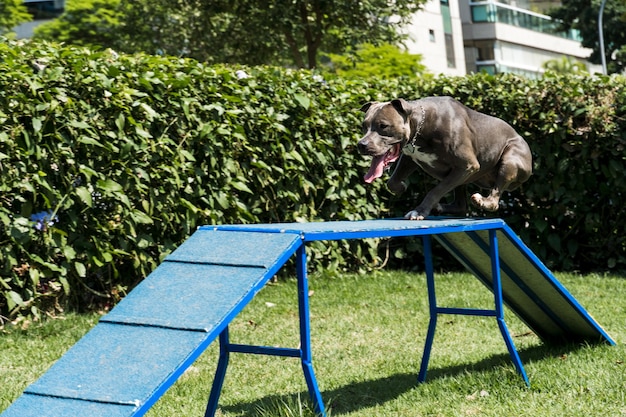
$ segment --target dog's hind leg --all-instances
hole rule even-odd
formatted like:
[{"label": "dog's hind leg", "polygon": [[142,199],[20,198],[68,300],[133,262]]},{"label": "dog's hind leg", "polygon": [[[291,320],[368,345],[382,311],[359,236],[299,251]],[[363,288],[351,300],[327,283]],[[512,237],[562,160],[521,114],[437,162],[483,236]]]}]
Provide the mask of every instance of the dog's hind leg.
[{"label": "dog's hind leg", "polygon": [[495,184],[491,189],[489,195],[485,197],[479,193],[473,194],[470,199],[473,205],[487,211],[494,212],[498,210],[501,193],[502,192],[508,189],[512,189],[511,185],[516,174],[517,168],[509,165],[502,165],[499,169]]},{"label": "dog's hind leg", "polygon": [[516,189],[530,177],[532,173],[532,162],[530,158],[530,151],[524,141],[520,146],[526,147],[527,152],[519,152],[520,148],[516,146],[509,146],[506,151],[502,156],[500,165],[494,186],[487,197],[482,196],[480,193],[476,193],[471,196],[471,202],[478,207],[488,211],[497,211],[499,206],[500,197],[502,192]]},{"label": "dog's hind leg", "polygon": [[488,197],[483,197],[480,193],[476,193],[471,196],[471,200],[474,205],[487,211],[493,212],[498,210],[500,197],[500,192],[497,188],[493,188],[490,193]]}]

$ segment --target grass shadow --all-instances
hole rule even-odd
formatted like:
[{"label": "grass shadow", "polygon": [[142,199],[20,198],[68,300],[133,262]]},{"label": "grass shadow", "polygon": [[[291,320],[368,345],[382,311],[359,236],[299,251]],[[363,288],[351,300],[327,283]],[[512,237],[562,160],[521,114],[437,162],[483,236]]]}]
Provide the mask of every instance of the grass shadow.
[{"label": "grass shadow", "polygon": [[[501,353],[489,356],[477,362],[460,364],[441,368],[428,368],[426,378],[426,382],[445,377],[451,377],[465,373],[468,371],[487,371],[495,368],[499,366],[509,366],[514,367],[513,361],[509,353]],[[518,351],[521,361],[524,366],[533,361],[539,361],[548,358],[559,357],[566,353],[570,353],[582,348],[581,344],[572,344],[556,345],[545,344],[519,349]],[[522,380],[520,375],[520,382]]]},{"label": "grass shadow", "polygon": [[[334,417],[377,406],[393,400],[419,386],[417,379],[418,369],[413,373],[401,373],[346,385],[330,390],[322,390],[322,396],[327,410],[332,410],[329,414]],[[438,368],[429,368],[427,373],[426,384],[440,378],[453,377],[464,374],[470,371],[488,371],[500,366],[514,366],[508,352],[487,357],[477,362]],[[310,398],[307,391],[284,395],[273,395],[260,398],[255,401],[220,407],[225,411],[239,415],[254,415],[257,410],[267,408],[267,404],[292,404],[297,401]],[[523,364],[548,358],[558,357],[576,351],[584,346],[575,344],[565,345],[540,345],[519,350],[519,354]],[[525,385],[520,375],[520,385]]]},{"label": "grass shadow", "polygon": [[[417,385],[417,374],[410,374],[398,374],[382,378],[354,383],[330,390],[323,390],[322,395],[326,409],[332,409],[331,415],[335,416],[349,413],[356,410],[365,409],[390,401],[409,391]],[[309,396],[308,392],[304,391],[299,393],[267,396],[250,402],[227,406],[220,406],[224,411],[241,415],[250,415],[257,410],[266,408],[266,404],[291,403],[300,398],[308,400]]]}]

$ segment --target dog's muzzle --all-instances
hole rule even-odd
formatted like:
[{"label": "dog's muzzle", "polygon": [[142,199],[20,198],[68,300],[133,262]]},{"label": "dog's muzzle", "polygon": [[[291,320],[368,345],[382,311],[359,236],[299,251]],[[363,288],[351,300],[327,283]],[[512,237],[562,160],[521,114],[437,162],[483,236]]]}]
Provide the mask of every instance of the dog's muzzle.
[{"label": "dog's muzzle", "polygon": [[[385,152],[379,155],[374,155],[372,161],[369,171],[365,175],[363,180],[367,183],[371,183],[377,178],[381,177],[390,164],[395,161],[400,157],[402,150],[402,145],[400,141],[391,145],[391,147]],[[365,145],[365,152],[360,152],[363,154],[370,154]]]}]

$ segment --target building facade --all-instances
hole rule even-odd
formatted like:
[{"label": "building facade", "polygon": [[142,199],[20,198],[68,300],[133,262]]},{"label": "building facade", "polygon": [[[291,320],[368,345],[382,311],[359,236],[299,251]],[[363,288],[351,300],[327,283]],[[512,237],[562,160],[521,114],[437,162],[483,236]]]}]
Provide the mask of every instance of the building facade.
[{"label": "building facade", "polygon": [[460,14],[459,0],[429,0],[420,12],[415,14],[410,25],[405,28],[408,39],[406,46],[409,53],[422,55],[422,62],[430,72],[451,75],[465,75],[467,72],[465,58],[463,38],[463,27]]},{"label": "building facade", "polygon": [[[408,29],[410,39],[407,45],[409,52],[423,55],[423,62],[431,72],[452,75],[466,74],[483,71],[494,74],[503,72],[514,73],[530,77],[539,77],[543,71],[542,65],[547,61],[561,58],[565,55],[569,59],[585,62],[590,73],[601,72],[601,67],[586,61],[592,51],[581,46],[579,35],[576,31],[558,32],[554,21],[548,16],[541,13],[543,3],[532,3],[528,0],[477,1],[471,0],[429,0],[424,9],[415,16],[413,23]],[[447,53],[448,43],[455,46],[453,63]],[[454,39],[448,41],[448,36]]]}]

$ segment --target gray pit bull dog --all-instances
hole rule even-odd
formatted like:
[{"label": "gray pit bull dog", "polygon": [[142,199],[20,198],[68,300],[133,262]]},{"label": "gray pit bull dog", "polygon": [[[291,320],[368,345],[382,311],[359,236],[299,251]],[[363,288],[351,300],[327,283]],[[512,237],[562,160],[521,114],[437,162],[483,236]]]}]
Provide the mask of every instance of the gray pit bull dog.
[{"label": "gray pit bull dog", "polygon": [[[365,182],[370,183],[381,176],[391,163],[398,160],[396,168],[387,183],[388,188],[397,195],[406,190],[405,179],[419,167],[427,173],[440,181],[425,197],[419,205],[405,215],[405,219],[422,220],[432,212],[465,215],[467,210],[465,186],[472,183],[491,191],[486,198],[478,192],[471,196],[471,202],[476,206],[489,211],[497,211],[501,192],[519,187],[532,175],[532,156],[528,144],[511,126],[502,120],[473,110],[450,97],[429,97],[414,101],[399,99],[388,102],[369,102],[360,109],[366,113],[363,125],[364,136],[358,143],[359,153],[374,157],[371,166],[364,178]],[[440,204],[440,200],[454,189],[454,200],[453,204]]]}]

